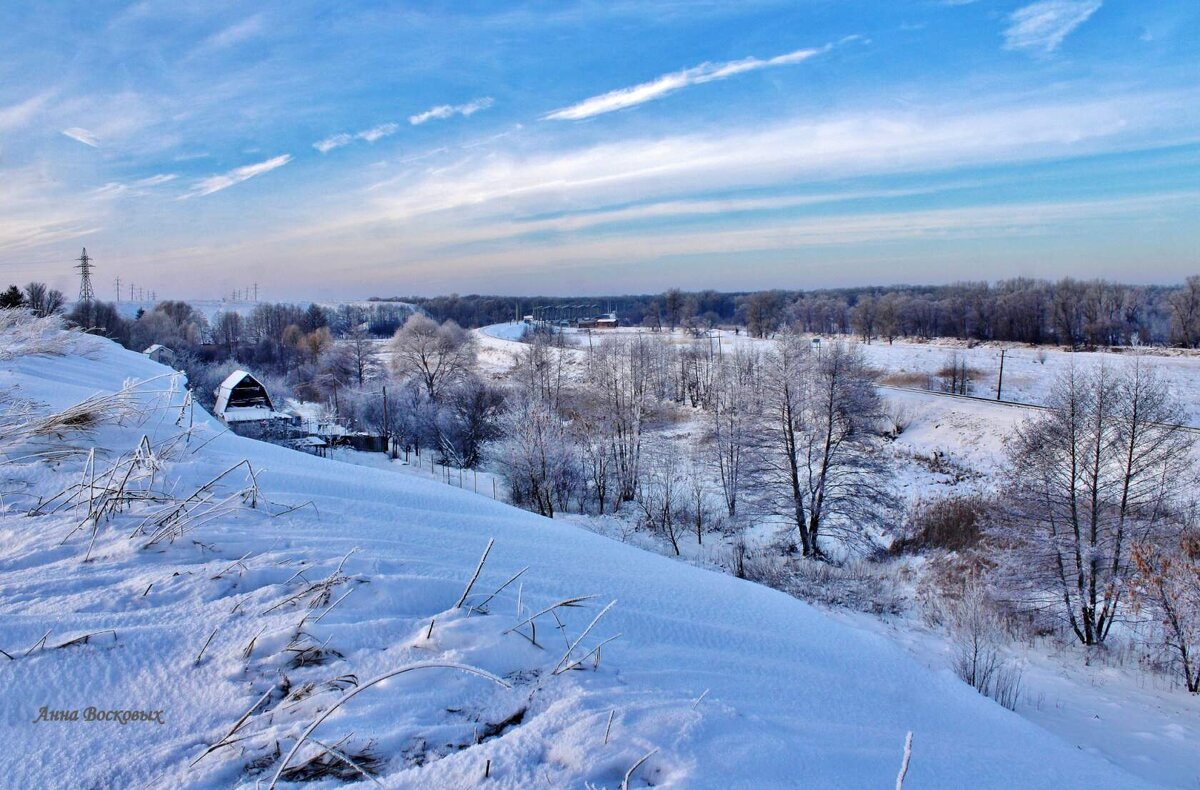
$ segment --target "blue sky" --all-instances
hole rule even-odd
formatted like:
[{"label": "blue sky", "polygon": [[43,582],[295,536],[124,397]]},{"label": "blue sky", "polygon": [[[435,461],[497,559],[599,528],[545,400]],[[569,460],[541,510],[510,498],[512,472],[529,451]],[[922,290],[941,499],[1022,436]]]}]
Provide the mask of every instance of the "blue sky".
[{"label": "blue sky", "polygon": [[1072,275],[1166,284],[1200,271],[1200,4],[1189,1],[1101,0],[854,2],[739,0],[727,2],[441,3],[183,3],[148,0],[136,3],[7,3],[0,14],[0,281],[45,279],[71,290],[70,264],[85,244],[97,261],[101,296],[111,296],[116,275],[168,297],[213,297],[254,282],[270,298],[357,297],[375,294],[643,292],[673,287],[736,290]]}]

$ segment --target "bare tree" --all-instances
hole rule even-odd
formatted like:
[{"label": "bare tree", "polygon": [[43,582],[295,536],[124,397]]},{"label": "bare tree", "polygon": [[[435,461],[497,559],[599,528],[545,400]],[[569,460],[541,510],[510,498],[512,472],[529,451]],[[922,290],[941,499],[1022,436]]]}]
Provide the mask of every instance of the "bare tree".
[{"label": "bare tree", "polygon": [[373,376],[379,366],[377,346],[368,333],[363,324],[355,324],[350,328],[343,343],[347,346],[353,361],[357,383],[360,388]]},{"label": "bare tree", "polygon": [[[535,395],[554,409],[560,408],[562,395],[567,382],[567,376],[570,365],[570,351],[554,343],[551,337],[543,333],[535,333],[531,341],[516,354],[511,374],[517,386]],[[554,337],[561,338],[557,333]]]},{"label": "bare tree", "polygon": [[677,456],[670,448],[662,447],[648,454],[645,478],[637,493],[636,502],[642,514],[644,525],[653,532],[668,540],[675,554],[680,555],[679,537],[686,506],[687,484]]},{"label": "bare tree", "polygon": [[718,366],[709,400],[709,427],[707,441],[719,476],[724,503],[729,517],[736,517],[739,498],[744,484],[743,476],[751,465],[755,417],[762,408],[754,388],[750,385],[757,367],[757,355],[739,349]]},{"label": "bare tree", "polygon": [[608,433],[619,501],[632,501],[636,495],[639,479],[643,429],[652,404],[650,392],[653,357],[650,338],[640,335],[629,338],[609,338],[596,349],[587,381],[599,400],[604,413],[603,425]]},{"label": "bare tree", "polygon": [[487,384],[477,376],[468,376],[444,392],[437,411],[436,430],[439,447],[444,459],[461,468],[472,468],[479,463],[484,444],[502,437],[499,421],[504,409],[505,399],[501,391]]},{"label": "bare tree", "polygon": [[505,438],[497,445],[497,458],[503,462],[502,473],[508,484],[512,503],[529,508],[547,517],[562,509],[576,491],[582,479],[576,456],[569,443],[562,418],[541,399],[522,391],[516,391],[503,424]]},{"label": "bare tree", "polygon": [[1130,545],[1151,540],[1160,533],[1177,498],[1196,482],[1189,470],[1193,441],[1181,427],[1179,408],[1153,367],[1137,359],[1119,374],[1107,365],[1085,372],[1073,368],[1057,381],[1046,411],[1018,426],[1008,448],[1008,485],[999,531],[1014,583],[1036,601],[1051,593],[1058,601],[1060,614],[1083,645],[1102,644],[1116,619],[1131,571]]},{"label": "bare tree", "polygon": [[703,544],[703,535],[707,528],[710,513],[709,500],[709,487],[706,480],[704,465],[693,455],[685,471],[683,481],[687,517],[695,533],[698,546]]},{"label": "bare tree", "polygon": [[577,396],[572,410],[571,431],[572,440],[579,450],[588,488],[594,500],[600,515],[604,515],[613,485],[613,448],[610,439],[612,433],[607,424],[605,412],[595,398],[585,391]]},{"label": "bare tree", "polygon": [[776,350],[768,358],[765,373],[763,421],[759,442],[764,474],[758,477],[758,485],[768,504],[787,517],[797,530],[803,556],[826,557],[823,536],[847,541],[887,522],[897,505],[890,486],[890,469],[878,451],[881,408],[861,350],[842,343],[832,343],[819,360],[813,359],[808,343],[795,333],[781,338]]},{"label": "bare tree", "polygon": [[1188,348],[1200,348],[1200,275],[1195,275],[1187,278],[1183,287],[1168,296],[1167,303],[1172,315],[1174,337],[1178,343]]},{"label": "bare tree", "polygon": [[424,315],[413,314],[397,332],[390,344],[393,371],[400,377],[414,377],[422,383],[430,399],[436,401],[445,388],[462,377],[473,368],[475,361],[475,344],[468,333],[451,320],[440,325]]},{"label": "bare tree", "polygon": [[236,357],[237,347],[241,340],[244,330],[244,322],[241,315],[235,311],[230,310],[220,313],[213,328],[214,334],[226,348],[229,357]]},{"label": "bare tree", "polygon": [[45,317],[61,309],[65,303],[65,298],[61,291],[50,289],[43,283],[37,282],[30,282],[25,289],[25,300],[30,310],[38,317]]}]

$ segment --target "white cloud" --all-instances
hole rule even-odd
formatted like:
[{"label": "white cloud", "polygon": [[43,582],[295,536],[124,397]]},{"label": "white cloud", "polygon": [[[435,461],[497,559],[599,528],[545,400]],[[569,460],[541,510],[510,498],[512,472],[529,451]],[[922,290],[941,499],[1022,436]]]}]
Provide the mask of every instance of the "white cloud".
[{"label": "white cloud", "polygon": [[139,187],[154,186],[172,181],[177,178],[177,174],[156,174],[156,175],[141,179],[134,182],[132,186]]},{"label": "white cloud", "polygon": [[764,60],[754,57],[718,63],[706,63],[661,76],[653,80],[630,87],[618,89],[586,99],[574,105],[553,111],[542,117],[546,120],[579,120],[630,107],[661,98],[689,86],[721,80],[743,73],[802,62],[831,49],[832,44],[819,48],[798,50]]},{"label": "white cloud", "polygon": [[77,127],[74,127],[62,130],[62,134],[81,143],[94,148],[98,148],[99,144],[93,133],[85,129]]},{"label": "white cloud", "polygon": [[1189,106],[1185,97],[1173,95],[1019,106],[920,108],[904,112],[868,112],[788,121],[709,133],[617,140],[584,147],[530,154],[488,149],[417,172],[409,171],[375,189],[385,217],[409,218],[441,211],[494,205],[494,211],[528,213],[646,201],[664,196],[787,185],[817,179],[947,168],[1085,153],[1107,148],[1122,134],[1134,134],[1149,123],[1165,128]]},{"label": "white cloud", "polygon": [[52,95],[51,91],[34,96],[20,103],[0,108],[0,130],[9,130],[21,127],[30,122],[45,106]]},{"label": "white cloud", "polygon": [[1006,50],[1029,50],[1048,54],[1059,47],[1067,35],[1090,18],[1102,6],[1102,0],[1041,0],[1012,12],[1010,18],[1010,25],[1004,32]]},{"label": "white cloud", "polygon": [[313,144],[314,148],[323,154],[335,149],[349,144],[354,139],[352,135],[344,133],[340,133],[324,139]]},{"label": "white cloud", "polygon": [[398,124],[394,123],[385,123],[367,130],[361,131],[354,136],[371,144],[372,143],[384,137],[394,134],[399,128]]},{"label": "white cloud", "polygon": [[198,181],[194,184],[192,191],[183,196],[183,198],[205,196],[223,190],[229,187],[284,166],[292,160],[291,154],[285,154],[258,163],[237,168],[222,174],[215,175]]},{"label": "white cloud", "polygon": [[263,15],[259,14],[227,27],[205,40],[201,45],[202,49],[215,49],[227,47],[241,42],[253,37],[263,30]]},{"label": "white cloud", "polygon": [[399,124],[388,122],[353,134],[341,133],[330,136],[313,144],[314,148],[323,154],[335,149],[343,147],[357,140],[361,140],[371,143],[395,133],[399,128]]},{"label": "white cloud", "polygon": [[459,105],[440,105],[420,113],[410,116],[408,120],[413,125],[419,125],[433,119],[445,119],[457,115],[468,117],[481,110],[491,107],[495,101],[490,97],[483,97],[467,103]]}]

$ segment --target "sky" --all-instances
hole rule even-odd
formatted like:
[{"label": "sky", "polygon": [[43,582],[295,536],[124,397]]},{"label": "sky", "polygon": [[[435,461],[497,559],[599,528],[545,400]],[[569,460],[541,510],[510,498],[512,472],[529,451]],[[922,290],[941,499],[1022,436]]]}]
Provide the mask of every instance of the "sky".
[{"label": "sky", "polygon": [[1101,277],[1136,283],[1174,283],[1200,271],[1200,4],[1192,0],[932,0],[856,2],[833,0],[347,3],[99,2],[3,3],[0,15],[0,281],[45,280],[73,295],[79,288],[71,267],[85,245],[95,262],[98,296],[113,299],[117,277],[164,298],[217,298],[258,283],[260,298],[291,299],[468,293],[585,295],[705,289],[811,288],[1033,277]]}]

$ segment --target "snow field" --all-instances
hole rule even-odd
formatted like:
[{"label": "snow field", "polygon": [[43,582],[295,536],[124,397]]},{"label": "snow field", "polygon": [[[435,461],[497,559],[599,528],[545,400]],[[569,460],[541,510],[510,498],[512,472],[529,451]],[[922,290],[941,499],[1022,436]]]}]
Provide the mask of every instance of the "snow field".
[{"label": "snow field", "polygon": [[[78,338],[76,354],[20,357],[0,363],[0,390],[45,417],[97,394],[122,392],[125,418],[3,447],[4,498],[0,518],[0,650],[0,684],[8,691],[0,724],[5,782],[14,786],[91,785],[220,787],[266,785],[309,724],[371,679],[416,662],[468,664],[495,675],[510,687],[451,669],[426,669],[398,676],[353,696],[322,723],[291,764],[315,766],[335,749],[379,772],[389,787],[619,786],[632,765],[653,750],[629,782],[633,787],[879,787],[893,784],[906,732],[916,733],[907,786],[1038,787],[1139,786],[1139,781],[982,698],[946,670],[930,671],[881,635],[834,619],[784,594],[655,555],[428,480],[329,461],[233,436],[200,410],[187,409],[184,382],[143,357],[96,338]],[[96,497],[86,465],[93,449],[98,470],[135,468],[121,506],[92,523]],[[41,708],[162,710],[163,724],[34,720]],[[597,596],[538,621],[537,646],[510,628],[557,601],[581,595]],[[525,566],[529,569],[479,611],[454,606],[492,538],[496,541],[466,603],[475,606]],[[598,662],[555,675],[563,656],[582,635],[571,656],[584,656],[607,638]],[[348,780],[366,782],[341,761],[328,759]],[[182,502],[190,515],[158,524]],[[203,756],[234,727],[230,743]],[[587,632],[603,605],[617,603]]]}]

